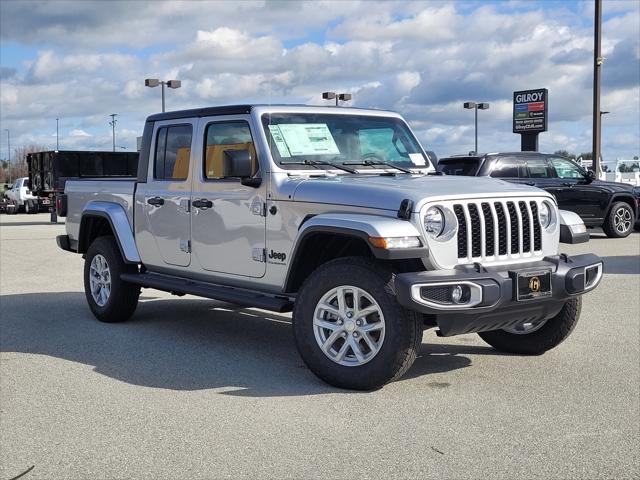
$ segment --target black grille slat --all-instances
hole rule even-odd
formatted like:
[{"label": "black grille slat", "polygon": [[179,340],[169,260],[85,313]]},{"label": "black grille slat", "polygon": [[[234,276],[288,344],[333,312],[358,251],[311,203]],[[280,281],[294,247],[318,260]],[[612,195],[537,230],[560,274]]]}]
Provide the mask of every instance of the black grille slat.
[{"label": "black grille slat", "polygon": [[506,255],[507,253],[506,223],[506,218],[505,214],[504,209],[501,203],[495,201],[494,205],[498,221],[498,230],[499,248],[498,255]]},{"label": "black grille slat", "polygon": [[531,252],[531,242],[530,225],[530,221],[527,207],[525,201],[521,201],[518,203],[522,219],[523,245],[523,252]]},{"label": "black grille slat", "polygon": [[481,207],[483,212],[485,225],[486,252],[486,256],[493,256],[495,253],[495,236],[493,218],[490,207],[489,203],[482,203]]},{"label": "black grille slat", "polygon": [[474,204],[469,204],[468,207],[470,217],[471,225],[472,249],[472,257],[481,257],[482,253],[481,248],[481,228],[480,219],[477,206]]},{"label": "black grille slat", "polygon": [[[524,200],[498,201],[478,203],[458,204],[452,205],[458,223],[457,244],[458,258],[467,260],[509,255],[518,257],[526,253],[540,252],[542,248],[541,226],[538,218],[539,206],[535,201]],[[511,225],[509,231],[507,225]]]},{"label": "black grille slat", "polygon": [[456,204],[458,205],[454,205],[454,212],[456,216],[458,223],[458,235],[457,239],[458,247],[458,258],[466,258],[468,254],[467,243],[467,227],[463,209],[462,205]]},{"label": "black grille slat", "polygon": [[531,209],[533,218],[534,245],[534,250],[539,252],[542,248],[541,241],[541,226],[539,221],[538,212],[538,207],[535,201],[531,201],[530,204]]},{"label": "black grille slat", "polygon": [[511,249],[511,254],[519,254],[519,224],[515,206],[513,202],[507,202],[507,209],[509,214],[511,225],[511,237],[510,241]]}]

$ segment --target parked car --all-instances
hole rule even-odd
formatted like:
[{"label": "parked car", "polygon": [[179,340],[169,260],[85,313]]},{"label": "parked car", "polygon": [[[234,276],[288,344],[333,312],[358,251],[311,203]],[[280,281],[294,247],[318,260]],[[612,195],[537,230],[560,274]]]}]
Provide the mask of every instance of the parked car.
[{"label": "parked car", "polygon": [[7,190],[5,194],[9,203],[6,208],[8,214],[23,212],[29,214],[34,214],[42,210],[48,209],[50,201],[48,198],[44,198],[34,195],[30,188],[29,177],[23,177],[15,180],[12,188]]},{"label": "parked car", "polygon": [[61,249],[83,255],[85,294],[92,313],[104,323],[128,320],[136,309],[141,287],[199,296],[275,311],[293,311],[293,331],[298,350],[311,371],[332,385],[355,389],[373,389],[402,376],[416,359],[424,328],[437,328],[441,337],[476,332],[495,349],[521,354],[540,354],[559,345],[573,329],[580,315],[581,295],[597,287],[603,273],[603,261],[592,253],[570,257],[558,253],[559,241],[585,241],[586,229],[576,214],[559,211],[553,197],[543,190],[486,179],[463,179],[437,175],[409,127],[398,114],[384,111],[328,107],[239,105],[162,113],[149,117],[145,125],[137,177],[118,180],[68,180],[59,204],[61,217],[66,215],[66,233],[56,239]]},{"label": "parked car", "polygon": [[602,227],[607,236],[615,238],[626,237],[631,233],[637,220],[640,203],[640,197],[635,194],[631,185],[597,180],[593,172],[587,171],[574,161],[557,155],[534,152],[512,152],[457,156],[440,159],[438,169],[446,175],[488,176],[520,184],[539,187],[554,195],[557,201],[559,208],[577,213],[582,219],[587,227]]}]

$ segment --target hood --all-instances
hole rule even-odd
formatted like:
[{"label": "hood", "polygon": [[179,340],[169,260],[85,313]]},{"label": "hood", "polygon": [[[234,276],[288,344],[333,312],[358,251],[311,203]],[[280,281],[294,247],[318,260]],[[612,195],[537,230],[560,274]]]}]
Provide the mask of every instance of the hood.
[{"label": "hood", "polygon": [[598,180],[593,180],[589,185],[601,188],[612,193],[631,193],[633,189],[633,185],[618,182],[614,182]]},{"label": "hood", "polygon": [[394,176],[361,175],[340,175],[332,177],[323,177],[309,178],[298,182],[293,194],[293,201],[356,206],[382,209],[397,210],[403,198],[414,201],[414,210],[418,211],[423,203],[455,199],[476,199],[492,197],[542,196],[553,198],[550,194],[538,188],[515,184],[487,177],[435,176],[400,175]]}]

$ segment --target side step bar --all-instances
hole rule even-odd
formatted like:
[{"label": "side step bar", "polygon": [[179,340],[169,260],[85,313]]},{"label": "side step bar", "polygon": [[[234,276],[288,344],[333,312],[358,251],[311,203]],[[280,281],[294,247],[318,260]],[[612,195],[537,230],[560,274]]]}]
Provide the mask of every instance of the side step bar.
[{"label": "side step bar", "polygon": [[293,307],[293,302],[287,298],[269,296],[256,292],[191,280],[151,273],[133,274],[125,273],[120,275],[123,281],[139,285],[143,287],[156,289],[168,292],[182,294],[189,294],[249,307],[253,307],[281,313],[290,312]]}]

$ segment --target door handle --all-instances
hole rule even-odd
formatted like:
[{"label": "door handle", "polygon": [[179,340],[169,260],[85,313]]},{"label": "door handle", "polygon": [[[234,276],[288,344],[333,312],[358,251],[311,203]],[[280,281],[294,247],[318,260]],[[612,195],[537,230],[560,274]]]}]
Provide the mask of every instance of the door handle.
[{"label": "door handle", "polygon": [[525,182],[525,185],[530,186],[535,186],[535,182]]},{"label": "door handle", "polygon": [[193,207],[204,210],[208,209],[213,207],[213,202],[209,200],[205,199],[201,199],[199,200],[195,200],[191,203]]},{"label": "door handle", "polygon": [[573,184],[569,182],[563,182],[562,185],[566,187],[570,187],[574,185]]},{"label": "door handle", "polygon": [[147,203],[154,206],[158,207],[163,205],[164,203],[164,199],[160,197],[153,197],[148,199],[147,198]]}]

